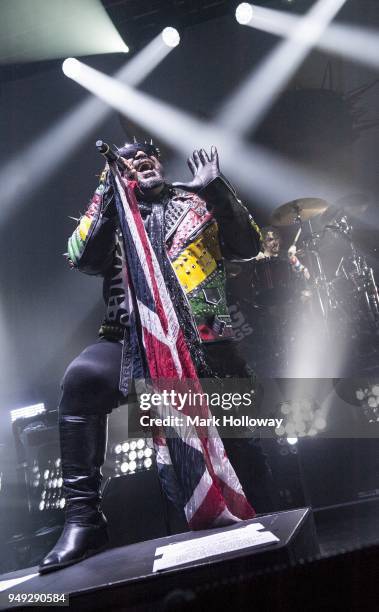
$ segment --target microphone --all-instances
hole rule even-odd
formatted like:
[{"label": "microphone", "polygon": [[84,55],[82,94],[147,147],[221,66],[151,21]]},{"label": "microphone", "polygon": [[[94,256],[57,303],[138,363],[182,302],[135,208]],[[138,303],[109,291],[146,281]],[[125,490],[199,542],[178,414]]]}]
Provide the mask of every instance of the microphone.
[{"label": "microphone", "polygon": [[101,140],[96,140],[96,147],[98,150],[106,159],[109,163],[115,162],[120,170],[120,171],[125,172],[126,168],[124,163],[122,162],[121,157],[119,151],[115,145],[109,145]]}]

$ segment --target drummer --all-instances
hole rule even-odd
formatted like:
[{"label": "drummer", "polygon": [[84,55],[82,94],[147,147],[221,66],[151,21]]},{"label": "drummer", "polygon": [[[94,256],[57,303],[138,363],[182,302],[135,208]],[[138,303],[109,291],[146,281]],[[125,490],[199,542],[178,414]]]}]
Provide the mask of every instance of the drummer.
[{"label": "drummer", "polygon": [[[268,226],[261,229],[262,235],[261,250],[253,260],[271,259],[279,257],[281,248],[281,237],[277,229],[271,226]],[[293,271],[303,275],[306,280],[310,280],[310,275],[308,270],[299,260],[296,254],[296,245],[294,244],[289,247],[287,254]]]},{"label": "drummer", "polygon": [[281,238],[279,233],[273,226],[268,226],[261,229],[262,236],[261,245],[261,250],[256,257],[253,258],[253,260],[261,260],[259,259],[278,257],[279,255],[281,243]]}]

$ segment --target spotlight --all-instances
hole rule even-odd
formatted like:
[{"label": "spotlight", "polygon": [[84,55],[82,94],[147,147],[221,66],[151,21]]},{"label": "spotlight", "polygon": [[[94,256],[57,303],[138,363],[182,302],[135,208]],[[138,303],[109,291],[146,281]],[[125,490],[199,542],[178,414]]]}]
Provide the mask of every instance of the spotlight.
[{"label": "spotlight", "polygon": [[10,415],[11,413],[11,420],[13,424],[17,419],[22,418],[29,418],[45,413],[46,411],[45,407],[43,403],[33,405],[29,406],[12,410],[11,409]]},{"label": "spotlight", "polygon": [[175,28],[171,27],[166,27],[162,32],[162,38],[164,42],[167,46],[172,48],[176,47],[179,43],[180,41],[180,37],[179,33]]},{"label": "spotlight", "polygon": [[[154,452],[152,448],[149,448],[149,443],[152,444],[152,440],[141,438],[137,439],[128,439],[112,445],[113,465],[113,474],[116,478],[121,475],[125,476],[145,469],[149,469],[154,462]],[[58,474],[57,478],[62,475]],[[146,458],[149,461],[145,462]]]},{"label": "spotlight", "polygon": [[81,64],[80,63],[77,59],[73,58],[68,58],[63,62],[62,67],[63,72],[68,78],[73,78],[77,77],[80,72],[81,68]]},{"label": "spotlight", "polygon": [[249,3],[244,2],[240,4],[237,7],[235,14],[237,22],[242,25],[248,25],[251,21],[253,17],[253,8],[251,4]]},{"label": "spotlight", "polygon": [[129,468],[129,464],[127,462],[123,462],[121,465],[121,472],[125,473],[127,472]]},{"label": "spotlight", "polygon": [[364,415],[370,423],[379,423],[379,385],[377,383],[368,385],[355,390],[355,396],[363,410]]},{"label": "spotlight", "polygon": [[287,440],[288,444],[293,445],[294,445],[298,442],[298,438],[296,437],[287,437]]},{"label": "spotlight", "polygon": [[279,404],[280,412],[286,417],[285,421],[285,425],[275,429],[275,433],[279,436],[286,436],[287,440],[305,436],[314,436],[322,430],[326,429],[327,425],[326,417],[317,403],[311,399],[305,397],[295,401],[291,400]]}]

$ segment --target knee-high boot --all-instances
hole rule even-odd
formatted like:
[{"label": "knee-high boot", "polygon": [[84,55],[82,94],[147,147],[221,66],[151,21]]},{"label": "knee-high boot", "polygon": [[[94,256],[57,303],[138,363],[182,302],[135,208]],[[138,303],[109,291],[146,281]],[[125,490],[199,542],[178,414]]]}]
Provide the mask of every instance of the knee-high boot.
[{"label": "knee-high boot", "polygon": [[108,539],[106,520],[99,507],[100,503],[101,470],[105,457],[107,430],[107,415],[90,414],[81,416],[61,415],[59,423],[61,451],[63,486],[63,491],[66,501],[66,519],[63,531],[58,541],[54,547],[42,561],[39,568],[39,573],[46,573],[78,562],[98,552],[107,545]]}]

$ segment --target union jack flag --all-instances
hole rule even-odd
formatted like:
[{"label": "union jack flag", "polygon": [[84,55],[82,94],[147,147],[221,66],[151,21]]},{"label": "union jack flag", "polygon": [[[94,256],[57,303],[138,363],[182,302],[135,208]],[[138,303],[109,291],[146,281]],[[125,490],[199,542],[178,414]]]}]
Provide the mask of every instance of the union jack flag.
[{"label": "union jack flag", "polygon": [[[157,258],[146,231],[134,192],[137,183],[122,178],[116,167],[112,167],[113,182],[120,224],[123,235],[128,277],[134,307],[131,312],[130,341],[130,353],[133,363],[132,372],[133,378],[147,379],[154,389],[162,389],[161,381],[177,380],[183,390],[189,380],[191,390],[202,394],[202,388]],[[202,529],[254,518],[255,512],[248,503],[236,474],[228,459],[216,428],[210,424],[205,427],[191,425],[186,418],[183,425],[156,429],[153,433],[159,475],[166,494],[178,505],[183,507],[190,529]],[[157,413],[166,416],[184,415],[195,416],[195,407],[188,401],[179,412],[175,405],[157,406]],[[208,405],[202,404],[200,411],[202,418],[212,418]]]}]

